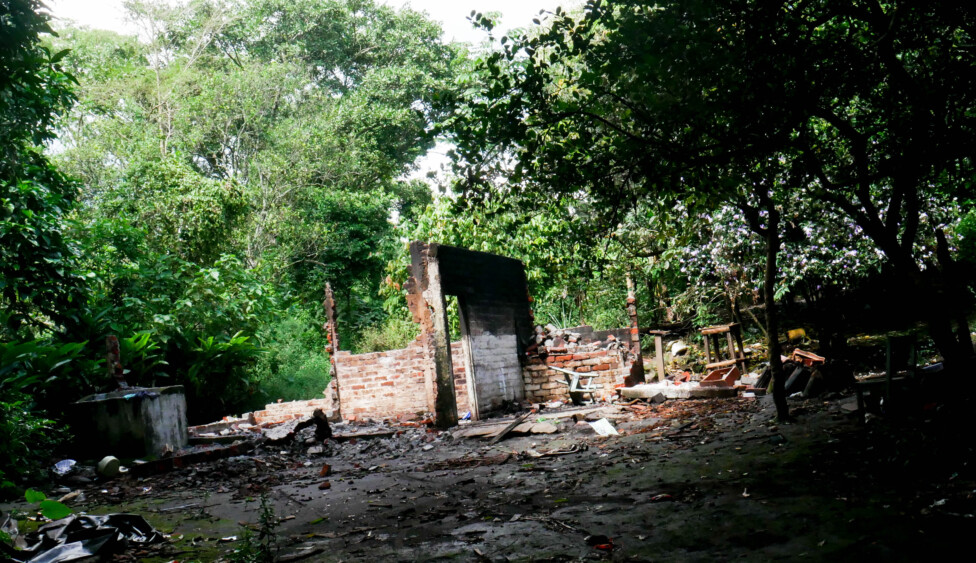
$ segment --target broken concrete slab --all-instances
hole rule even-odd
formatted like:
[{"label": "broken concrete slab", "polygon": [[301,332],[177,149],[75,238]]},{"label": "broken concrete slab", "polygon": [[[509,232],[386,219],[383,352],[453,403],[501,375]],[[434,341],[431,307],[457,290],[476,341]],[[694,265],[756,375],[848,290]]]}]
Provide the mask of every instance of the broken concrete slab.
[{"label": "broken concrete slab", "polygon": [[724,398],[735,397],[738,393],[736,389],[731,387],[701,387],[695,382],[676,384],[665,382],[639,385],[619,390],[623,398],[642,398],[647,399],[652,398],[659,394],[663,394],[665,398],[670,399]]}]

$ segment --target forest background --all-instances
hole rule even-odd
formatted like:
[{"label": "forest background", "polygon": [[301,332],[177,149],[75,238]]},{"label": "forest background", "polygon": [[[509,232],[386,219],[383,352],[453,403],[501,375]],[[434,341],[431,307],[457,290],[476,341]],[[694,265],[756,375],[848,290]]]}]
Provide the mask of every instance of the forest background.
[{"label": "forest background", "polygon": [[[104,338],[118,335],[130,385],[186,385],[192,422],[205,422],[273,401],[319,396],[329,379],[321,303],[326,281],[336,290],[342,348],[360,352],[402,347],[418,334],[405,307],[406,242],[420,239],[512,256],[525,262],[537,323],[624,327],[627,277],[636,283],[641,325],[693,328],[721,321],[741,322],[753,338],[763,338],[775,373],[781,318],[803,316],[823,345],[842,356],[844,338],[864,316],[900,325],[926,321],[935,347],[950,364],[973,354],[966,314],[971,305],[976,217],[972,212],[973,15],[964,2],[921,7],[900,2],[590,2],[575,11],[554,10],[503,36],[493,31],[499,14],[471,12],[471,21],[485,33],[483,45],[445,44],[439,26],[422,13],[361,0],[194,0],[184,4],[127,2],[138,37],[85,28],[50,29],[43,7],[34,0],[3,0],[0,86],[0,242],[0,408],[3,412],[2,476],[10,486],[38,468],[63,435],[55,430],[65,404],[111,385],[104,363]],[[416,165],[438,141],[450,143],[451,168],[447,174],[416,178]]]}]

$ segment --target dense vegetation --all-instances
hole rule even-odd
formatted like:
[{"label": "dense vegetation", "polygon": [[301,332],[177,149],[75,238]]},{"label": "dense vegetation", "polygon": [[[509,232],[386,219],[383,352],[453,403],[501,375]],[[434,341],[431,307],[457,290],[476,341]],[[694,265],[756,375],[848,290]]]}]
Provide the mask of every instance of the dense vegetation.
[{"label": "dense vegetation", "polygon": [[[966,3],[950,2],[924,5],[908,2],[701,0],[674,2],[592,2],[579,14],[556,13],[541,32],[500,40],[501,48],[482,59],[476,69],[481,78],[464,94],[448,125],[459,147],[460,189],[487,198],[497,197],[496,177],[514,160],[506,193],[544,202],[565,195],[585,202],[604,227],[634,232],[628,225],[645,223],[649,215],[698,221],[681,227],[693,232],[721,217],[733,228],[744,226],[761,241],[763,260],[735,260],[763,264],[761,284],[755,275],[745,278],[762,287],[770,363],[775,374],[779,369],[777,299],[799,281],[847,285],[851,275],[865,275],[875,263],[904,284],[912,300],[904,309],[925,318],[933,340],[949,366],[963,366],[974,352],[965,312],[972,303],[965,266],[952,256],[952,248],[972,241],[949,240],[961,217],[971,220],[973,162],[972,158],[974,57],[970,47],[976,14]],[[662,229],[638,250],[674,248],[670,230]],[[773,381],[780,417],[788,416],[781,376]],[[826,268],[808,272],[809,261]],[[492,21],[476,17],[490,30]]]},{"label": "dense vegetation", "polygon": [[[842,355],[843,299],[869,292],[900,304],[899,315],[926,320],[936,346],[949,364],[961,365],[973,353],[968,326],[976,218],[972,211],[973,11],[964,3],[714,0],[589,2],[579,12],[545,14],[524,32],[493,38],[491,17],[472,12],[472,22],[486,30],[486,44],[474,50],[441,42],[439,27],[417,12],[380,6],[370,0],[194,0],[176,9],[165,2],[128,2],[139,38],[93,29],[52,29],[37,0],[0,0],[0,273],[0,385],[6,479],[26,475],[56,441],[51,431],[64,405],[88,392],[106,389],[103,338],[117,334],[131,385],[186,385],[193,421],[206,421],[274,399],[317,396],[328,380],[320,302],[326,281],[336,289],[343,347],[359,351],[402,346],[416,334],[404,304],[405,240],[422,239],[514,256],[526,262],[537,321],[564,325],[623,325],[626,277],[637,283],[642,323],[697,326],[731,318],[766,336],[772,368],[778,370],[779,305],[805,299],[822,344]],[[439,137],[452,143],[453,173],[445,186],[409,174]],[[775,386],[781,416],[787,416],[778,377]]]}]

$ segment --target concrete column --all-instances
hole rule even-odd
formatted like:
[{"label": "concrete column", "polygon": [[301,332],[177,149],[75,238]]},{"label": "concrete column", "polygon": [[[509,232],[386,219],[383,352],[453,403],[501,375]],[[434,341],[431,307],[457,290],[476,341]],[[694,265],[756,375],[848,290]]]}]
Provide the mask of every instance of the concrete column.
[{"label": "concrete column", "polygon": [[451,350],[445,298],[441,286],[441,280],[438,261],[436,257],[436,245],[428,245],[426,277],[426,287],[422,294],[430,309],[433,331],[434,362],[436,381],[436,395],[435,402],[436,426],[443,429],[458,425],[458,418]]}]

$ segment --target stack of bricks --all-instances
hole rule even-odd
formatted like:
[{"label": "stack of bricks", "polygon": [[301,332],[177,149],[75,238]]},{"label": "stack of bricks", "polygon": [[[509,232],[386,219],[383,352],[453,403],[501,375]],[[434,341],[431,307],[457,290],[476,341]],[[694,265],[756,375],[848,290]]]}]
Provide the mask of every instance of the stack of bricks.
[{"label": "stack of bricks", "polygon": [[592,382],[601,386],[600,390],[595,394],[606,401],[614,396],[615,388],[624,383],[624,379],[629,373],[630,366],[623,349],[613,346],[601,346],[601,342],[592,344],[578,346],[570,350],[563,348],[551,348],[541,353],[529,355],[522,372],[526,393],[526,401],[533,402],[564,401],[569,399],[569,387],[567,383],[567,374],[548,368],[556,367],[587,374],[598,373]]},{"label": "stack of bricks", "polygon": [[[407,415],[430,412],[428,397],[433,397],[434,387],[432,365],[421,339],[416,339],[403,349],[355,355],[342,351],[335,354],[341,415],[348,420],[375,419],[382,420]],[[463,354],[459,343],[452,346],[458,409],[463,412],[467,407],[467,385],[463,367]]]},{"label": "stack of bricks", "polygon": [[319,399],[272,403],[265,406],[264,410],[252,412],[244,416],[254,424],[275,424],[289,421],[293,419],[311,416],[316,409],[321,409],[328,414],[334,408],[331,399]]}]

